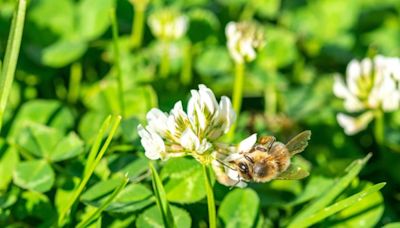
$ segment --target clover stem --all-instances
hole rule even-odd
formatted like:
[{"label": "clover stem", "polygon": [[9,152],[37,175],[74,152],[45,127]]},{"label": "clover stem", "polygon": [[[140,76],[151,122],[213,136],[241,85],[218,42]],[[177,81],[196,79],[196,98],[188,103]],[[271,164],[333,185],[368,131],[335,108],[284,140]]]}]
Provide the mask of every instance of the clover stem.
[{"label": "clover stem", "polygon": [[145,18],[145,13],[147,6],[148,2],[146,1],[139,1],[133,2],[135,1],[129,1],[131,2],[134,9],[134,14],[132,26],[131,39],[131,44],[133,49],[140,48],[142,44]]},{"label": "clover stem", "polygon": [[187,85],[191,82],[192,78],[192,45],[190,42],[185,45],[183,53],[184,58],[183,61],[183,65],[181,73],[181,82],[183,85]]},{"label": "clover stem", "polygon": [[235,76],[233,92],[232,98],[233,100],[233,108],[237,116],[236,121],[232,126],[229,132],[227,137],[228,141],[232,141],[237,125],[237,121],[238,121],[242,103],[243,91],[243,85],[245,69],[245,63],[241,63],[237,62],[235,64]]},{"label": "clover stem", "polygon": [[265,111],[265,115],[271,117],[276,115],[277,111],[277,99],[278,101],[277,92],[275,86],[275,73],[271,73],[270,75],[269,73],[270,79],[266,86],[264,93]]},{"label": "clover stem", "polygon": [[212,228],[216,228],[217,226],[216,212],[214,195],[213,190],[211,178],[211,171],[209,166],[203,165],[203,173],[205,180],[205,184],[207,196],[208,209],[209,221],[209,227]]},{"label": "clover stem", "polygon": [[170,45],[168,41],[163,41],[162,44],[162,49],[160,67],[160,74],[162,78],[167,78],[170,72],[170,64],[169,53],[169,49]]},{"label": "clover stem", "polygon": [[383,145],[384,137],[384,117],[383,112],[382,110],[378,110],[373,114],[375,114],[374,129],[374,133],[375,139],[376,141],[379,146]]},{"label": "clover stem", "polygon": [[72,104],[75,104],[79,96],[80,86],[80,84],[82,76],[82,64],[78,62],[75,63],[71,65],[70,74],[69,88],[68,95],[68,102]]},{"label": "clover stem", "polygon": [[110,14],[112,29],[113,44],[114,56],[114,66],[116,70],[118,94],[119,103],[121,116],[125,118],[125,108],[123,83],[122,72],[121,67],[119,46],[118,39],[119,39],[118,34],[118,26],[115,12],[114,8],[110,10]]}]

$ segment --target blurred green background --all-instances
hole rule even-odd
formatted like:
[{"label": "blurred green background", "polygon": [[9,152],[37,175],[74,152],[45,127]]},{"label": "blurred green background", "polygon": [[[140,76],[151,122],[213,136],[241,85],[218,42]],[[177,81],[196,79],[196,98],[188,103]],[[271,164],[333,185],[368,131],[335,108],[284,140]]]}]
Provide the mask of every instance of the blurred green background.
[{"label": "blurred green background", "polygon": [[[167,112],[178,99],[186,102],[192,89],[201,83],[211,88],[218,97],[224,95],[231,96],[234,79],[234,66],[226,47],[225,26],[229,21],[256,20],[265,28],[266,45],[258,54],[256,60],[246,65],[243,105],[235,138],[235,143],[254,132],[274,135],[283,142],[304,129],[312,130],[313,135],[309,146],[299,159],[311,169],[312,176],[302,181],[275,181],[264,184],[252,184],[248,190],[234,192],[233,199],[224,198],[231,190],[216,183],[214,187],[218,204],[226,200],[219,218],[225,226],[234,216],[229,210],[229,203],[248,205],[238,209],[249,212],[244,218],[249,226],[285,226],[290,218],[300,209],[299,205],[318,197],[343,171],[350,162],[372,152],[373,156],[360,174],[336,200],[355,193],[372,183],[388,182],[384,189],[315,226],[366,227],[379,226],[400,220],[400,111],[385,114],[385,143],[378,145],[370,128],[354,136],[346,136],[336,121],[336,114],[344,109],[341,101],[332,94],[333,73],[344,74],[348,61],[378,54],[389,56],[400,56],[400,2],[396,0],[263,0],[194,0],[190,1],[124,0],[30,0],[28,6],[20,54],[16,73],[0,137],[0,227],[48,227],[57,217],[57,212],[81,175],[86,155],[103,120],[109,114],[123,114],[122,123],[108,153],[97,168],[88,185],[104,184],[109,189],[83,195],[69,220],[74,224],[99,205],[102,194],[109,194],[117,185],[113,179],[117,172],[127,172],[132,182],[148,170],[136,130],[137,124],[144,122],[146,114],[153,106]],[[205,227],[207,220],[207,209],[200,167],[192,160],[183,158],[159,164],[169,200],[175,205],[172,211],[184,218],[180,226]],[[150,226],[145,218],[155,211],[149,178],[145,177],[141,184],[130,184],[124,199],[121,195],[119,204],[103,213],[103,226],[121,227],[132,225],[140,227]],[[167,7],[174,7],[188,18],[189,26],[185,36],[170,43],[168,52],[170,67],[168,77],[160,77],[161,48],[162,42],[153,36],[147,23],[148,15]],[[4,56],[15,1],[0,0],[0,56]],[[16,171],[29,175],[30,166],[21,167],[21,163],[35,167],[44,165],[52,178],[42,186],[32,186],[28,179],[20,180],[14,176]],[[134,43],[133,23],[141,11],[144,17],[143,40],[140,46]],[[110,14],[115,7],[119,33],[119,53],[114,52]],[[67,139],[65,153],[53,154],[54,145],[62,139]],[[118,72],[122,77],[124,103],[118,101]],[[35,136],[49,144],[40,148],[33,148],[30,139]],[[271,89],[276,97],[276,107],[268,110],[268,102]],[[31,129],[45,129],[37,136]],[[200,187],[188,190],[188,182]],[[190,191],[191,195],[183,198],[180,193]]]}]

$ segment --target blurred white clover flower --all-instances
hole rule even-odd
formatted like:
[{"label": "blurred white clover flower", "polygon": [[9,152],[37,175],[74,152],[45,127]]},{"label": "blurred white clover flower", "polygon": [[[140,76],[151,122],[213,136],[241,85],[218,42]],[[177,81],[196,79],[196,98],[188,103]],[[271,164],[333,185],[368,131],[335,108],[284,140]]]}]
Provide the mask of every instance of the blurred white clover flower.
[{"label": "blurred white clover flower", "polygon": [[346,84],[340,76],[336,74],[333,89],[334,94],[338,97],[344,99],[344,107],[349,113],[364,112],[360,116],[354,117],[341,113],[337,114],[337,120],[340,126],[344,128],[346,134],[350,135],[355,134],[366,128],[370,122],[374,119],[374,110],[380,110],[384,112],[390,112],[398,109],[400,104],[400,92],[398,82],[400,79],[400,58],[386,57],[379,55],[372,59],[366,58],[361,61],[353,60],[348,64],[346,72]]},{"label": "blurred white clover flower", "polygon": [[187,17],[182,14],[174,8],[163,8],[163,9],[156,11],[148,17],[148,22],[149,26],[153,35],[159,39],[168,41],[172,40],[176,40],[184,36],[188,28],[188,21]]},{"label": "blurred white clover flower", "polygon": [[229,98],[223,96],[218,104],[213,92],[204,85],[199,85],[199,90],[192,90],[186,113],[183,110],[181,101],[177,102],[169,114],[163,112],[158,109],[154,108],[148,112],[147,117],[148,126],[144,127],[141,125],[138,126],[138,131],[141,138],[141,142],[145,150],[145,155],[150,159],[166,159],[179,156],[190,155],[203,163],[209,162],[210,157],[217,139],[228,132],[235,119],[235,115]]},{"label": "blurred white clover flower", "polygon": [[238,63],[249,62],[256,58],[257,51],[263,47],[265,43],[264,31],[262,27],[258,23],[251,21],[246,21],[242,22],[229,22],[226,26],[225,31],[227,39],[227,46],[230,54],[234,61]]}]

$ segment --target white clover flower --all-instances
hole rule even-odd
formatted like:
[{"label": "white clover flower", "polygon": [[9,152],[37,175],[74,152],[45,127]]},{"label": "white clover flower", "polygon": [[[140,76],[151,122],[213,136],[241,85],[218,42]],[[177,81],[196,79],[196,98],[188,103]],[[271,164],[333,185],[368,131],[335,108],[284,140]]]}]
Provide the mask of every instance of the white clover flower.
[{"label": "white clover flower", "polygon": [[175,9],[171,8],[165,8],[155,12],[149,16],[148,23],[153,34],[156,38],[163,40],[175,40],[183,37],[187,30],[188,26],[188,18]]},{"label": "white clover flower", "polygon": [[263,47],[265,43],[264,31],[260,25],[254,22],[250,22],[249,21],[236,23],[237,22],[229,22],[226,27],[225,31],[227,39],[227,46],[230,54],[234,61],[238,63],[249,62],[255,59],[257,51]]},{"label": "white clover flower", "polygon": [[[336,74],[333,89],[334,94],[338,97],[344,99],[344,107],[347,111],[352,113],[357,112],[362,112],[370,110],[381,110],[385,112],[393,111],[398,109],[400,104],[400,92],[398,82],[395,80],[400,80],[400,59],[387,57],[378,55],[373,60],[366,58],[361,61],[353,60],[349,63],[346,73],[346,80],[347,86],[340,76]],[[369,123],[373,120],[373,116],[372,112],[367,112],[356,118],[340,113],[337,117],[339,124],[345,129],[345,133],[349,135],[354,134],[366,128]]]},{"label": "white clover flower", "polygon": [[372,111],[368,111],[364,113],[357,117],[353,117],[342,113],[337,114],[337,120],[339,124],[344,130],[347,135],[352,135],[357,133],[367,128],[368,124],[373,120],[374,116],[373,112]]},{"label": "white clover flower", "polygon": [[202,155],[208,155],[212,152],[214,142],[228,132],[235,119],[235,115],[229,98],[223,96],[220,102],[218,103],[212,91],[204,85],[199,85],[199,90],[191,90],[192,96],[188,103],[187,113],[184,112],[181,101],[177,102],[169,114],[163,112],[155,108],[149,111],[147,115],[147,120],[148,124],[145,128],[139,124],[138,129],[142,144],[145,149],[146,156],[151,159],[165,159],[170,157],[183,156],[189,154],[202,162],[206,162]]}]

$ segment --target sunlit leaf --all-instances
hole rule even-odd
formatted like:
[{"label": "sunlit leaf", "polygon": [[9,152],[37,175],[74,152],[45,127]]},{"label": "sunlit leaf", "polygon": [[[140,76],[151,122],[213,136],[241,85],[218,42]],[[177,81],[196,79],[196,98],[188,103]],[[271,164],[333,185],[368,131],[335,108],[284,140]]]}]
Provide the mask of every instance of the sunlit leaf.
[{"label": "sunlit leaf", "polygon": [[54,128],[51,128],[43,125],[31,123],[27,127],[22,130],[17,139],[17,143],[23,148],[27,151],[34,155],[38,157],[45,158],[51,161],[55,162],[65,160],[75,156],[83,152],[83,143],[78,136],[74,133],[70,133],[66,136],[60,131]]},{"label": "sunlit leaf", "polygon": [[9,138],[14,140],[19,131],[25,127],[27,123],[31,123],[32,122],[44,124],[50,127],[56,128],[62,131],[65,131],[72,128],[74,121],[74,117],[70,109],[62,104],[60,101],[54,100],[43,100],[37,99],[24,103],[16,115],[16,116],[9,134]]},{"label": "sunlit leaf", "polygon": [[167,180],[167,181],[164,187],[167,194],[168,200],[172,202],[183,203],[192,203],[200,200],[205,197],[206,193],[204,183],[204,178],[201,165],[196,161],[192,159],[182,158],[178,158],[176,159],[172,159],[167,162],[162,170],[161,175],[162,178]]},{"label": "sunlit leaf", "polygon": [[44,160],[34,160],[30,161],[26,161],[19,163],[13,175],[13,179],[15,184],[23,188],[39,192],[45,192],[51,189],[54,183],[55,179],[55,175],[53,170],[49,164]]},{"label": "sunlit leaf", "polygon": [[62,67],[67,65],[73,62],[79,58],[83,55],[87,48],[87,44],[85,42],[78,40],[61,40],[45,48],[42,53],[42,62],[47,65],[53,67]]},{"label": "sunlit leaf", "polygon": [[82,39],[89,40],[95,38],[103,33],[107,28],[110,24],[109,16],[109,11],[114,5],[115,0],[81,0],[77,6],[78,10],[77,11],[79,16],[79,20],[77,28],[79,34]]},{"label": "sunlit leaf", "polygon": [[228,194],[221,203],[218,213],[223,222],[223,227],[252,227],[255,223],[259,208],[259,199],[257,195],[253,190],[249,189],[235,189]]},{"label": "sunlit leaf", "polygon": [[14,147],[7,145],[1,138],[0,140],[0,171],[1,175],[0,182],[0,191],[5,190],[6,190],[12,178],[13,173],[20,159],[17,151]]},{"label": "sunlit leaf", "polygon": [[[136,222],[136,226],[138,227],[149,228],[161,228],[165,227],[162,219],[161,214],[157,206],[153,206],[145,211],[140,215],[139,216]],[[172,215],[173,215],[174,222],[176,225],[176,227],[183,228],[187,228],[191,227],[191,219],[189,214],[184,210],[180,208],[173,206],[171,206]]]}]

